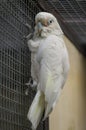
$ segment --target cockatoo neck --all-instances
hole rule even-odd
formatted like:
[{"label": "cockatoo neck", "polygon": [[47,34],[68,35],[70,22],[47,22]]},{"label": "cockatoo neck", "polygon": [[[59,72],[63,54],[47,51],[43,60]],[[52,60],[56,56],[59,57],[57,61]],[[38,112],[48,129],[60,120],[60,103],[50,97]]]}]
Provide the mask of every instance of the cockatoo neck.
[{"label": "cockatoo neck", "polygon": [[40,34],[37,32],[34,33],[34,34],[36,37],[45,38],[50,35],[62,36],[63,34],[64,33],[60,30],[56,30],[58,29],[54,30],[50,31],[52,30],[43,30]]},{"label": "cockatoo neck", "polygon": [[61,36],[63,35],[63,32],[59,30],[55,30],[51,32],[52,35]]}]

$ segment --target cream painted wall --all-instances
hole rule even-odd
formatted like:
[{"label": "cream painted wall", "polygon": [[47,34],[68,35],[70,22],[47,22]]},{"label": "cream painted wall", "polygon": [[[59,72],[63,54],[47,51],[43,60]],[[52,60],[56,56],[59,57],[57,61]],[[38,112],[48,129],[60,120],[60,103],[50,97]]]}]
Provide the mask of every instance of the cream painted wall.
[{"label": "cream painted wall", "polygon": [[50,116],[49,120],[50,130],[86,130],[86,59],[82,56],[71,42],[65,37],[64,36],[64,40],[65,40],[69,55],[70,65],[70,69],[68,78],[66,83],[64,87],[61,95],[59,99],[59,101],[53,111],[51,115]]}]

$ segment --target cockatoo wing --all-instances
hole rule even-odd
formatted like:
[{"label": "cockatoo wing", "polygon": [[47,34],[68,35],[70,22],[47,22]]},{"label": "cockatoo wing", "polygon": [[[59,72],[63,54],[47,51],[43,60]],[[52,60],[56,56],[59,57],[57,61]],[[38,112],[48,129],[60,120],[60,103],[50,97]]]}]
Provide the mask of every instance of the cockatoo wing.
[{"label": "cockatoo wing", "polygon": [[51,36],[48,36],[44,42],[40,44],[37,56],[37,59],[39,63],[40,69],[40,74],[39,78],[40,77],[39,81],[40,81],[39,89],[44,92],[46,104],[45,107],[45,111],[44,120],[47,117],[55,105],[57,101],[60,94],[62,88],[65,82],[67,76],[68,68],[69,70],[68,56],[65,45],[64,46],[64,42],[62,38],[63,37],[58,37],[54,35],[49,35]]}]

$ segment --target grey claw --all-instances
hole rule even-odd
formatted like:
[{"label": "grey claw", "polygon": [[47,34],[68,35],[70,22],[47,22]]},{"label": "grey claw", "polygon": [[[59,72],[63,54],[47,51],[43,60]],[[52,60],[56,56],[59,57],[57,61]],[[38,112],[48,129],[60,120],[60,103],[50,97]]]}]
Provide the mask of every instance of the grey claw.
[{"label": "grey claw", "polygon": [[28,91],[29,93],[28,89],[28,87],[25,91],[25,95],[28,95]]},{"label": "grey claw", "polygon": [[30,86],[30,82],[24,84],[27,86]]},{"label": "grey claw", "polygon": [[31,29],[31,25],[30,25],[27,23],[24,25],[29,28],[30,29]]}]

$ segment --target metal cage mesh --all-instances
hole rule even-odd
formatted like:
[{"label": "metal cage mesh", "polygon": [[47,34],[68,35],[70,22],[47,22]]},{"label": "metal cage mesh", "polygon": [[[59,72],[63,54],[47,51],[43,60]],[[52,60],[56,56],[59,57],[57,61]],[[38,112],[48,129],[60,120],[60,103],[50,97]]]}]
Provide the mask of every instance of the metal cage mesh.
[{"label": "metal cage mesh", "polygon": [[86,56],[86,0],[38,0],[40,5],[44,10],[52,13],[57,17],[58,21],[60,23],[62,30],[63,28],[64,33],[73,43],[84,56]]},{"label": "metal cage mesh", "polygon": [[[28,109],[30,105],[35,94],[35,92],[34,91],[30,89],[29,91],[29,95],[27,96],[25,96],[25,83],[29,80],[30,72],[30,53],[27,47],[27,45],[23,37],[24,36],[30,33],[30,30],[28,30],[25,24],[27,23],[33,27],[34,23],[33,20],[36,13],[40,11],[40,9],[37,5],[36,1],[32,0],[0,0],[0,130],[31,130],[31,125],[29,121],[27,119],[27,115]],[[41,122],[38,128],[38,130],[48,130],[48,120],[44,122]]]}]

